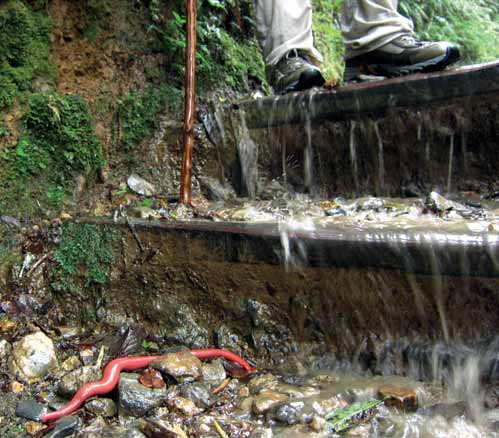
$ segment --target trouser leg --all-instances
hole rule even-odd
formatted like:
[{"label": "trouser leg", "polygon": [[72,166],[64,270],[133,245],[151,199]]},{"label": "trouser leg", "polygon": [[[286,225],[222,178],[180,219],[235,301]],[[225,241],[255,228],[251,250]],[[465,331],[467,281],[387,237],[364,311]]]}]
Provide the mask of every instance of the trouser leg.
[{"label": "trouser leg", "polygon": [[272,67],[285,55],[292,49],[304,50],[308,55],[312,62],[321,63],[323,58],[314,46],[312,30],[312,7],[311,0],[255,0],[256,18],[257,31],[265,62],[268,67]]},{"label": "trouser leg", "polygon": [[341,28],[343,40],[345,47],[345,58],[349,59],[376,49],[392,41],[401,35],[413,31],[413,25],[412,21],[398,13],[397,9],[398,5],[398,0],[345,0],[341,22]]}]

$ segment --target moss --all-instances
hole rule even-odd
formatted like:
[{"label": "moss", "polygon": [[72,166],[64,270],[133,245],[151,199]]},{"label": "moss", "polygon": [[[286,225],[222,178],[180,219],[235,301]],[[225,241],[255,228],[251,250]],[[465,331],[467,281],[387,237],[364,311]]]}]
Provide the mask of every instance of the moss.
[{"label": "moss", "polygon": [[37,76],[43,76],[54,79],[56,69],[49,63],[50,46],[51,24],[50,18],[43,12],[32,9],[20,0],[10,0],[0,5],[0,39],[2,43],[0,47],[0,109],[10,106],[15,98],[25,91],[30,90],[32,81]]},{"label": "moss", "polygon": [[55,94],[36,93],[30,97],[27,112],[24,118],[21,138],[15,147],[3,149],[1,156],[4,163],[0,176],[0,187],[2,194],[0,201],[0,212],[12,214],[34,214],[38,208],[59,207],[70,188],[75,175],[92,176],[103,163],[101,146],[94,132],[92,120],[86,103],[80,96],[63,96]]},{"label": "moss", "polygon": [[103,285],[108,283],[111,269],[116,260],[113,247],[113,243],[119,236],[117,231],[110,228],[87,224],[78,224],[68,223],[63,226],[59,247],[54,251],[54,258],[57,264],[52,273],[51,287],[55,290],[61,292],[79,293],[85,288],[95,285]]},{"label": "moss", "polygon": [[152,133],[154,129],[158,112],[167,110],[174,111],[181,102],[182,94],[181,90],[169,85],[158,85],[151,82],[143,92],[133,91],[128,94],[118,102],[119,106],[118,112],[122,134],[121,140],[126,152],[130,152],[143,140],[149,137]]}]

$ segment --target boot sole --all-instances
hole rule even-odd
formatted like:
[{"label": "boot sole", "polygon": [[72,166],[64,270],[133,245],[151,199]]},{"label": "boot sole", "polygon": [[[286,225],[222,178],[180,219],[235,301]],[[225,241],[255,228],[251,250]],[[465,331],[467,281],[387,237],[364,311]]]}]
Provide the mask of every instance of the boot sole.
[{"label": "boot sole", "polygon": [[396,66],[388,64],[361,64],[352,66],[348,66],[345,68],[344,81],[347,82],[357,79],[362,75],[383,76],[388,78],[408,75],[418,73],[439,71],[456,62],[460,59],[459,49],[450,47],[444,55],[420,63],[402,66]]},{"label": "boot sole", "polygon": [[311,69],[306,71],[301,74],[299,80],[294,82],[287,86],[285,90],[280,94],[286,94],[286,93],[303,91],[315,87],[320,87],[325,83],[325,79],[320,71]]}]

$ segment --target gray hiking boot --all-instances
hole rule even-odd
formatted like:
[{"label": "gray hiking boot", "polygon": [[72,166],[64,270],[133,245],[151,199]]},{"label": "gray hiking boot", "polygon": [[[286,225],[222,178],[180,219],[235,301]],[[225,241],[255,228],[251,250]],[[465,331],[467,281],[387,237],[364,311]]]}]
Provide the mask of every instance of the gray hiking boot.
[{"label": "gray hiking boot", "polygon": [[293,49],[272,68],[269,75],[269,81],[276,94],[285,94],[285,93],[305,90],[316,86],[320,86],[324,84],[325,80],[319,68],[311,63],[297,50]]},{"label": "gray hiking boot", "polygon": [[459,60],[460,56],[458,45],[446,42],[420,42],[412,35],[406,34],[375,50],[346,60],[346,65],[344,78],[345,82],[356,79],[363,75],[393,77],[422,72],[438,71]]}]

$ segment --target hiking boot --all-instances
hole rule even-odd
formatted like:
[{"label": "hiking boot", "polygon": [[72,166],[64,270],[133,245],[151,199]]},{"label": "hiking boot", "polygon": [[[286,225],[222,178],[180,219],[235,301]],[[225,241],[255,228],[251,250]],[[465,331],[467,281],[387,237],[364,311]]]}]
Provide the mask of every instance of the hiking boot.
[{"label": "hiking boot", "polygon": [[294,48],[284,56],[270,72],[270,83],[276,94],[283,94],[298,91],[302,91],[316,86],[320,86],[324,84],[325,80],[319,68],[311,63]]},{"label": "hiking boot", "polygon": [[459,60],[460,55],[458,46],[447,42],[419,42],[413,35],[406,34],[375,50],[346,60],[346,65],[344,78],[345,82],[356,79],[363,75],[393,77],[422,72],[438,71]]}]

